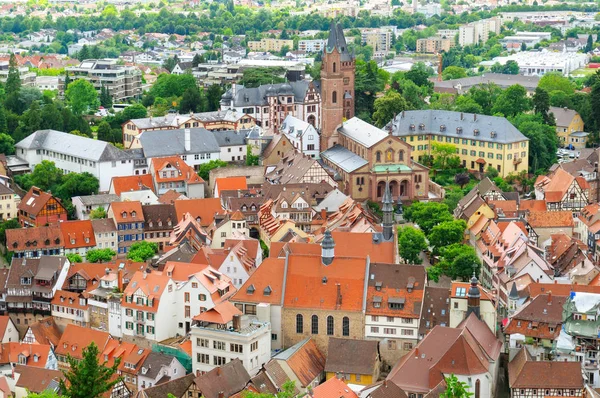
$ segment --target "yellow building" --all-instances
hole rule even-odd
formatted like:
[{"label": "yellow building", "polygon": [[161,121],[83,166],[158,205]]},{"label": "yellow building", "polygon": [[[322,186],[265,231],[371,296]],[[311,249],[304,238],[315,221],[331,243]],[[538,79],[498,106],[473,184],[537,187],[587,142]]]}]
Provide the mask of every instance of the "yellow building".
[{"label": "yellow building", "polygon": [[20,197],[11,189],[4,184],[0,184],[0,221],[9,220],[7,219],[17,218],[18,208],[20,201]]},{"label": "yellow building", "polygon": [[330,337],[328,347],[325,368],[326,380],[340,376],[343,376],[344,381],[349,384],[365,385],[370,385],[378,380],[380,372],[381,364],[379,353],[379,342],[374,340],[345,339]]},{"label": "yellow building", "polygon": [[455,47],[455,42],[454,38],[429,37],[429,38],[418,39],[416,43],[416,53],[427,53],[434,54],[438,53],[442,51],[448,52],[451,48]]},{"label": "yellow building", "polygon": [[556,121],[556,130],[559,140],[559,145],[562,147],[568,147],[572,146],[572,149],[578,149],[585,148],[589,134],[584,131],[584,123],[580,115],[574,110],[566,108],[554,107],[550,107],[550,112],[553,113]]},{"label": "yellow building", "polygon": [[498,170],[500,176],[505,177],[510,174],[528,170],[529,148],[529,140],[505,118],[500,117],[439,110],[421,110],[419,111],[406,111],[397,115],[386,128],[392,130],[392,134],[399,137],[412,146],[411,158],[416,161],[421,162],[425,156],[433,156],[433,147],[438,143],[449,143],[455,145],[463,166],[469,170],[483,172],[490,166]]},{"label": "yellow building", "polygon": [[249,51],[256,52],[280,52],[283,47],[287,46],[291,51],[293,48],[293,40],[268,38],[264,38],[259,41],[248,41],[248,47]]}]

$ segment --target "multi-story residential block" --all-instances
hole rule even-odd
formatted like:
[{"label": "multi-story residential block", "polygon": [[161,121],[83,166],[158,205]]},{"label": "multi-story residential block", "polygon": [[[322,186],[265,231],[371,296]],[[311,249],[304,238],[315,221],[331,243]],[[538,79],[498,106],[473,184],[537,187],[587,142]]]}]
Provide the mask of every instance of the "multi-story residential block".
[{"label": "multi-story residential block", "polygon": [[231,88],[222,96],[220,107],[221,111],[234,110],[239,114],[247,115],[255,119],[255,123],[266,131],[273,132],[278,130],[286,116],[290,114],[313,125],[317,128],[321,128],[321,94],[314,82],[302,81],[291,81],[286,83],[262,85],[255,88],[246,88],[242,85],[232,84]]},{"label": "multi-story residential block", "polygon": [[425,280],[425,271],[409,265],[371,263],[369,273],[367,300],[365,315],[365,339],[380,341],[378,350],[384,362],[391,367],[405,354],[413,349],[418,342],[421,306],[423,299]]},{"label": "multi-story residential block", "polygon": [[176,312],[171,309],[176,296],[176,283],[168,276],[158,271],[152,272],[143,271],[135,273],[124,292],[124,296],[121,304],[122,308],[122,332],[124,336],[143,338],[155,341],[161,341],[176,335]]},{"label": "multi-story residential block", "polygon": [[552,361],[536,360],[529,352],[527,348],[523,347],[508,365],[508,370],[510,393],[510,398],[520,398],[537,397],[543,394],[545,396],[564,396],[576,398],[581,398],[586,396],[585,380],[582,375],[579,363],[566,361]]},{"label": "multi-story residential block", "polygon": [[143,230],[144,226],[144,218],[142,206],[140,202],[115,202],[110,205],[108,212],[108,217],[113,219],[117,228],[118,242],[117,254],[126,254],[132,244],[138,241],[142,241],[144,238]]},{"label": "multi-story residential block", "polygon": [[126,122],[122,125],[123,135],[123,143],[126,148],[140,148],[141,144],[139,140],[140,135],[146,131],[199,128],[203,128],[209,131],[223,131],[228,130],[237,131],[249,129],[255,127],[255,119],[251,116],[240,112],[234,109],[226,109],[228,110],[209,112],[184,114],[170,113],[162,117],[151,117],[139,119],[133,119]]},{"label": "multi-story residential block", "polygon": [[319,135],[314,126],[309,123],[299,119],[289,114],[285,119],[281,126],[279,133],[285,135],[296,150],[312,158],[318,158],[320,153],[320,144]]},{"label": "multi-story residential block", "polygon": [[211,248],[223,248],[227,239],[231,237],[242,236],[240,237],[249,236],[249,231],[245,217],[240,211],[236,211],[236,212],[222,216],[216,216],[213,224],[208,229],[208,233],[211,240]]},{"label": "multi-story residential block", "polygon": [[65,221],[58,224],[60,228],[63,236],[64,248],[64,254],[79,254],[84,261],[88,250],[96,248],[97,244],[95,238],[95,233],[92,222],[89,220],[74,220],[72,221]]},{"label": "multi-story residential block", "polygon": [[554,172],[547,175],[539,175],[534,184],[535,196],[536,200],[545,200],[548,211],[568,211],[572,212],[575,218],[583,208],[589,204],[589,193],[590,185],[583,177],[571,175],[562,168],[558,168]]},{"label": "multi-story residential block", "polygon": [[119,195],[119,197],[124,193],[137,191],[150,190],[154,190],[154,185],[153,180],[151,175],[145,173],[142,175],[133,175],[118,177],[112,177],[110,184],[109,193]]},{"label": "multi-story residential block", "polygon": [[450,49],[455,47],[455,41],[453,37],[449,38],[445,38],[437,36],[433,37],[418,39],[416,45],[416,53],[422,53],[437,54],[442,52],[448,52]]},{"label": "multi-story residential block", "polygon": [[500,33],[501,22],[499,18],[495,17],[493,18],[485,19],[470,23],[459,27],[458,41],[461,46],[474,45],[487,42],[490,33],[495,33],[496,35]]},{"label": "multi-story residential block", "polygon": [[392,130],[393,135],[399,137],[412,147],[411,158],[421,161],[425,155],[432,155],[436,142],[454,144],[458,150],[457,154],[460,158],[463,166],[469,170],[483,172],[490,166],[498,170],[499,174],[503,176],[513,173],[517,174],[528,170],[529,150],[529,140],[510,123],[507,119],[500,117],[436,110],[423,110],[419,111],[406,111],[399,114],[394,118],[388,127]]},{"label": "multi-story residential block", "polygon": [[272,52],[277,53],[281,52],[283,47],[286,47],[293,50],[293,40],[268,38],[264,38],[259,41],[249,41],[247,43],[249,51],[260,52]]},{"label": "multi-story residential block", "polygon": [[324,182],[334,187],[336,183],[321,162],[305,155],[298,151],[291,149],[282,156],[278,163],[265,167],[265,177],[266,181],[272,184],[280,184],[317,183]]},{"label": "multi-story residential block", "polygon": [[39,317],[51,314],[51,302],[55,294],[64,284],[70,263],[66,257],[58,256],[44,256],[38,259],[25,258],[13,259],[6,283],[7,294],[6,299],[8,313],[17,319],[17,325],[22,320],[32,321]]},{"label": "multi-story residential block", "polygon": [[[271,329],[269,321],[251,320],[229,302],[225,301],[213,308],[195,317],[191,331],[193,371],[206,372],[223,365],[235,359],[241,360],[245,369],[253,376],[270,360],[271,340]],[[263,315],[268,316],[268,308],[264,308],[267,313]]]},{"label": "multi-story residential block", "polygon": [[326,41],[327,40],[319,39],[310,40],[299,40],[298,45],[298,50],[308,53],[319,53],[323,51],[325,47]]},{"label": "multi-story residential block", "polygon": [[64,242],[62,233],[59,225],[51,225],[42,227],[28,228],[10,229],[6,230],[7,249],[13,252],[13,258],[36,258],[47,255],[61,255],[64,251]]},{"label": "multi-story residential block", "polygon": [[17,218],[18,214],[18,207],[20,203],[21,199],[11,188],[4,184],[0,184],[0,220],[3,221],[14,218]]},{"label": "multi-story residential block", "polygon": [[225,131],[213,131],[214,136],[220,148],[220,159],[227,162],[237,162],[238,164],[243,163],[246,159],[248,148],[246,142],[246,135],[248,131],[246,130],[238,131],[229,130]]},{"label": "multi-story residential block", "polygon": [[89,219],[89,215],[91,211],[101,207],[105,210],[108,210],[110,203],[121,200],[119,196],[114,194],[97,194],[99,195],[77,196],[72,198],[72,202],[78,219],[81,220],[85,220]]},{"label": "multi-story residential block", "polygon": [[99,249],[104,249],[109,248],[116,252],[117,252],[118,248],[118,231],[113,218],[106,218],[104,219],[99,219],[91,220],[92,226],[94,232],[96,243],[96,247]]},{"label": "multi-story residential block", "polygon": [[[30,72],[28,66],[18,66],[17,68],[19,72],[19,76],[21,80],[21,83],[23,86],[34,87],[36,82],[36,75],[34,72]],[[0,82],[4,84],[5,83],[9,74],[9,61],[0,61]]]},{"label": "multi-story residential block", "polygon": [[[78,79],[84,79],[92,83],[99,93],[103,87],[106,88],[114,101],[123,101],[128,99],[141,97],[142,89],[141,71],[136,66],[128,66],[118,65],[116,59],[91,59],[82,61],[79,65],[65,68],[66,75],[67,73],[71,81]],[[65,86],[65,77],[59,78],[59,93],[64,96]]]},{"label": "multi-story residential block", "polygon": [[391,42],[391,32],[387,30],[376,29],[363,30],[361,33],[361,44],[371,46],[373,49],[374,53],[386,53],[390,50]]},{"label": "multi-story residential block", "polygon": [[[99,191],[105,191],[109,189],[112,177],[133,175],[133,162],[131,155],[106,142],[53,130],[38,130],[16,144],[16,156],[27,161],[32,169],[44,160],[53,161],[57,167],[65,173],[77,172],[76,173],[88,172],[99,179]],[[67,141],[70,145],[64,145]]]},{"label": "multi-story residential block", "polygon": [[82,294],[78,293],[61,290],[58,290],[51,302],[52,315],[60,326],[65,326],[72,323],[78,326],[89,327],[90,315],[87,299]]},{"label": "multi-story residential block", "polygon": [[177,224],[177,218],[174,206],[169,204],[158,204],[154,205],[148,205],[142,206],[144,217],[144,240],[156,243],[161,253],[170,240],[172,231]]},{"label": "multi-story residential block", "polygon": [[204,181],[196,172],[183,158],[188,156],[182,156],[156,157],[151,160],[149,173],[154,179],[155,190],[160,196],[170,190],[185,194],[189,198],[204,198]]},{"label": "multi-story residential block", "polygon": [[578,150],[586,147],[588,133],[584,133],[584,123],[581,117],[577,111],[566,108],[554,107],[550,107],[549,112],[553,113],[556,123],[556,131],[559,138],[559,142],[561,146],[570,149],[576,149]]},{"label": "multi-story residential block", "polygon": [[33,185],[18,206],[18,220],[22,227],[38,227],[50,224],[55,224],[67,220],[67,211],[60,201],[50,193],[43,191]]}]

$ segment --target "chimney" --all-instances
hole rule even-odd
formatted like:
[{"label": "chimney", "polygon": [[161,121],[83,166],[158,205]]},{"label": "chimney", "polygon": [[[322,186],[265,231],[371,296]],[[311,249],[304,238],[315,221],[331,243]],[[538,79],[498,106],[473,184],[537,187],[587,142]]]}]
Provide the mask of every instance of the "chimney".
[{"label": "chimney", "polygon": [[238,332],[241,330],[241,315],[237,314],[235,315],[233,315],[233,320],[232,318],[233,325],[233,329]]},{"label": "chimney", "polygon": [[225,398],[225,395],[223,391],[220,391],[218,394],[218,398]]},{"label": "chimney", "polygon": [[342,303],[341,285],[338,283],[336,283],[337,294],[336,297],[336,309],[338,309],[341,307]]},{"label": "chimney", "polygon": [[547,302],[550,306],[552,302],[552,294],[550,290],[548,293]]},{"label": "chimney", "polygon": [[217,370],[217,376],[220,376],[222,372],[220,367],[218,367]]},{"label": "chimney", "polygon": [[190,129],[185,129],[184,132],[185,150],[187,152],[191,151],[191,134]]},{"label": "chimney", "polygon": [[415,358],[418,358],[419,354],[419,352],[418,348],[415,348]]},{"label": "chimney", "polygon": [[119,291],[119,292],[123,292],[123,272],[120,268],[117,272],[117,284]]},{"label": "chimney", "polygon": [[463,120],[464,114],[463,116],[463,112],[461,112],[460,115],[460,120]]},{"label": "chimney", "polygon": [[474,121],[477,121],[477,114],[472,115],[474,116]]},{"label": "chimney", "polygon": [[326,220],[327,218],[327,213],[326,209],[322,208],[324,209],[321,209],[321,216],[322,220]]}]

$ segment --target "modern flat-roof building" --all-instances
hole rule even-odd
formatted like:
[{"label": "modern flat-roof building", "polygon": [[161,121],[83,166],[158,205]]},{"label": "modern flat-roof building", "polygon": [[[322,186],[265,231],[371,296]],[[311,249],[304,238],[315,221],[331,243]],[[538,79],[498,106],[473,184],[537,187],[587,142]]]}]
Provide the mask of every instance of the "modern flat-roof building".
[{"label": "modern flat-roof building", "polygon": [[[138,68],[131,66],[123,66],[117,64],[117,59],[89,59],[81,62],[80,65],[66,68],[66,72],[72,81],[73,80],[82,78],[92,83],[99,93],[103,86],[107,89],[114,101],[120,101],[141,96],[142,92],[141,72]],[[65,77],[59,78],[59,93],[64,94],[65,86]]]},{"label": "modern flat-roof building", "polygon": [[[18,66],[19,75],[21,80],[21,84],[24,86],[35,86],[36,78],[36,74],[32,72],[29,72],[29,68],[25,66]],[[4,84],[7,79],[9,71],[9,61],[2,61],[0,64],[0,82]]]},{"label": "modern flat-roof building", "polygon": [[528,170],[528,163],[529,139],[525,136],[505,118],[501,117],[481,115],[439,110],[419,110],[415,111],[405,111],[397,115],[388,126],[391,130],[393,135],[399,137],[412,146],[411,158],[419,162],[425,155],[432,155],[436,143],[450,143],[455,145],[463,166],[470,170],[483,172],[490,166],[498,170],[501,176]]}]

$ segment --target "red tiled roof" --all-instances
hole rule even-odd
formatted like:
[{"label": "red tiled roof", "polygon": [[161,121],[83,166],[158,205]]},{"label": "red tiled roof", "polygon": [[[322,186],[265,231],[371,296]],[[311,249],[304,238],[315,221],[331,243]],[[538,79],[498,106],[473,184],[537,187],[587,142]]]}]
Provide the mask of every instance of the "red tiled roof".
[{"label": "red tiled roof", "polygon": [[[31,214],[29,215],[37,216],[39,213],[53,197],[50,193],[43,191],[39,188],[33,186],[22,199],[18,207],[19,210]],[[62,207],[62,212],[66,213],[66,211],[58,199],[56,199],[58,205]]]},{"label": "red tiled roof", "polygon": [[336,377],[332,377],[324,383],[314,388],[312,396],[314,398],[358,398],[358,396],[348,387],[344,381],[339,379]]},{"label": "red tiled roof", "polygon": [[91,220],[76,220],[72,221],[64,221],[59,224],[63,237],[65,249],[88,247],[95,247],[96,244],[94,231]]},{"label": "red tiled roof", "polygon": [[572,211],[547,211],[543,212],[530,212],[527,221],[533,228],[547,228],[558,227],[571,228],[574,226],[573,215]]},{"label": "red tiled roof", "polygon": [[[269,257],[263,261],[246,282],[230,300],[238,302],[261,303],[269,303],[279,305],[281,301],[285,259]],[[270,289],[270,294],[265,296],[264,292],[268,286]],[[254,291],[248,292],[249,286],[253,286]]]},{"label": "red tiled roof", "polygon": [[[172,156],[168,157],[154,158],[151,162],[151,169],[154,170],[154,178],[155,182],[160,183],[168,182],[183,181],[189,184],[194,183],[203,183],[204,181],[194,170],[191,166],[189,166],[180,156]],[[163,172],[167,174],[163,178]],[[171,172],[173,172],[174,176],[171,176]]]},{"label": "red tiled roof", "polygon": [[110,335],[106,332],[104,332],[93,329],[77,326],[73,324],[68,324],[65,329],[59,343],[55,348],[55,354],[65,356],[70,355],[74,358],[78,359],[82,358],[83,349],[93,342],[98,346],[99,350],[103,350],[110,338]]},{"label": "red tiled roof", "polygon": [[542,200],[522,200],[519,204],[519,210],[523,211],[528,210],[536,212],[540,212],[547,211],[546,201]]},{"label": "red tiled roof", "polygon": [[149,273],[138,271],[133,277],[124,292],[124,296],[132,296],[140,289],[146,297],[153,298],[153,304],[152,308],[147,305],[139,305],[134,302],[127,302],[123,299],[122,306],[127,308],[131,308],[148,311],[150,309],[157,311],[160,299],[171,278],[159,271],[153,271]]},{"label": "red tiled roof", "polygon": [[218,196],[218,193],[228,190],[244,190],[248,189],[246,177],[242,176],[237,176],[233,177],[228,177],[216,178],[214,183],[215,195]]},{"label": "red tiled roof", "polygon": [[137,201],[126,201],[124,202],[114,202],[110,204],[109,210],[111,210],[116,223],[140,222],[144,222],[144,217],[141,202]]},{"label": "red tiled roof", "polygon": [[222,206],[219,198],[204,198],[206,199],[201,199],[179,200],[175,201],[175,208],[178,219],[181,221],[186,213],[189,213],[195,219],[200,218],[200,224],[203,228],[209,226],[214,220],[215,214],[224,214],[225,212]]},{"label": "red tiled roof", "polygon": [[213,323],[224,325],[232,321],[234,315],[242,315],[242,312],[229,301],[223,301],[211,309],[207,311],[195,316],[193,320],[197,321]]},{"label": "red tiled roof", "polygon": [[144,190],[148,189],[154,191],[152,176],[149,173],[144,175],[140,175],[119,177],[113,177],[111,183],[111,191],[118,195],[119,195],[123,192],[135,191]]},{"label": "red tiled roof", "polygon": [[47,226],[28,228],[10,229],[6,230],[7,248],[12,251],[16,252],[21,251],[38,250],[50,248],[56,248],[63,247],[64,243],[60,227],[59,225],[51,225]]}]

